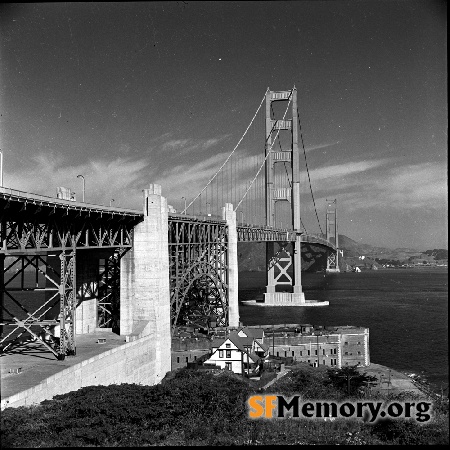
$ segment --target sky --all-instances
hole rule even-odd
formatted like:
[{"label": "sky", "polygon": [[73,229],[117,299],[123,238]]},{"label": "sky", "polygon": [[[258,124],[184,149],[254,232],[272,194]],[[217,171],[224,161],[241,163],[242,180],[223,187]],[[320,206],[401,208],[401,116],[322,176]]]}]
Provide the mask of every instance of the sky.
[{"label": "sky", "polygon": [[[15,3],[0,5],[0,148],[3,155],[3,186],[54,197],[58,186],[70,187],[81,197],[82,181],[76,175],[83,174],[86,184],[86,202],[120,207],[142,209],[142,191],[151,183],[161,184],[164,197],[179,211],[183,207],[182,197],[193,198],[240,139],[268,88],[273,91],[297,89],[299,115],[313,193],[322,227],[325,223],[326,199],[337,199],[339,232],[358,242],[380,247],[420,249],[448,248],[448,172],[447,3],[432,0],[220,2]],[[304,168],[301,179],[302,221],[311,232],[319,232]]]}]

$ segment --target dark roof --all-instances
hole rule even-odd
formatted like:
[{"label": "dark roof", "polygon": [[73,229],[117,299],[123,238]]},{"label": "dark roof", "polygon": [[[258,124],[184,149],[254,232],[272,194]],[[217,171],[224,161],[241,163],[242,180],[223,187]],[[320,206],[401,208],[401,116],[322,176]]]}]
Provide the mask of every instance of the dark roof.
[{"label": "dark roof", "polygon": [[252,337],[256,339],[262,339],[264,336],[264,330],[260,328],[251,328],[245,327],[238,331],[243,331],[248,337]]},{"label": "dark roof", "polygon": [[258,345],[265,351],[269,350],[270,347],[271,346],[265,343],[258,342]]}]

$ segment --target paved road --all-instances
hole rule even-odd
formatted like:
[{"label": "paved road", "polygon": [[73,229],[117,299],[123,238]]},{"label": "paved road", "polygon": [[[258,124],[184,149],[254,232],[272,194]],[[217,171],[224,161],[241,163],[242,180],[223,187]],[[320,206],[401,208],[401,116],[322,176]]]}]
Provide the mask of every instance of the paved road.
[{"label": "paved road", "polygon": [[367,367],[361,367],[358,371],[367,373],[369,375],[377,377],[378,381],[377,385],[372,388],[373,392],[390,393],[398,393],[407,391],[426,396],[426,394],[415,384],[411,378],[404,374],[388,367],[376,363],[372,363]]}]

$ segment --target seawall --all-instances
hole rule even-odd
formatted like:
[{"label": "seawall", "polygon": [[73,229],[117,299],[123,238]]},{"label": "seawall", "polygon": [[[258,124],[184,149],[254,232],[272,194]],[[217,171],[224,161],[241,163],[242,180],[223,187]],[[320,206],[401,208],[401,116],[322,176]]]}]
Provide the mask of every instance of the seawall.
[{"label": "seawall", "polygon": [[[80,356],[68,357],[63,361],[57,361],[49,351],[44,357],[37,358],[33,352],[34,344],[30,343],[28,353],[6,355],[1,358],[2,373],[1,400],[1,408],[24,406],[39,403],[56,395],[71,392],[86,386],[131,383],[153,385],[155,358],[155,350],[151,347],[153,336],[146,336],[125,343],[125,339],[110,332],[100,332],[93,334],[77,336],[77,351]],[[105,344],[99,344],[98,341],[105,339]]]}]

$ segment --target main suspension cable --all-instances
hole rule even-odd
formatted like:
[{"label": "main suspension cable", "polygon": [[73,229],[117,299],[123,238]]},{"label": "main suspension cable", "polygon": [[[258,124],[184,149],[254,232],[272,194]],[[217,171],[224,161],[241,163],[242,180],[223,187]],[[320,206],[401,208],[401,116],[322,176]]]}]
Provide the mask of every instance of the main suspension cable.
[{"label": "main suspension cable", "polygon": [[241,138],[225,161],[221,166],[215,173],[208,182],[205,186],[199,193],[189,204],[184,210],[181,214],[185,214],[187,209],[189,208],[202,193],[210,184],[227,163],[238,147],[247,133],[258,113],[265,99],[266,95],[269,90],[269,87],[268,87],[259,106],[250,123]]},{"label": "main suspension cable", "polygon": [[297,115],[300,133],[303,150],[306,168],[307,173],[309,182],[310,190],[312,198],[315,211],[315,213],[319,226],[321,232],[323,235],[323,232],[318,215],[316,206],[313,192],[311,182],[308,165],[307,161],[305,148],[303,138],[301,124],[298,111],[298,106],[297,108]]},{"label": "main suspension cable", "polygon": [[[235,212],[246,196],[254,182],[258,176],[265,164],[267,159],[271,152],[275,141],[276,141],[280,132],[280,128],[279,128],[276,135],[274,140],[270,146],[269,150],[268,150],[262,163],[255,176],[251,182],[244,195],[234,210]],[[289,108],[291,101],[293,89],[290,92],[288,104],[283,116],[282,121],[284,121],[286,115]],[[276,120],[273,125],[271,131],[266,138],[265,142],[267,145],[267,142],[278,121],[279,120]]]}]

